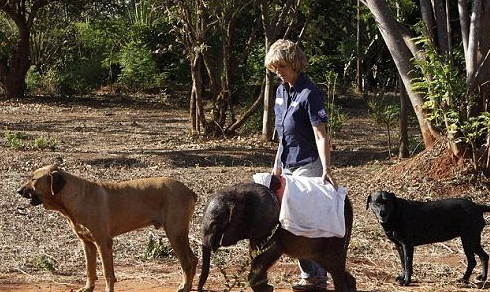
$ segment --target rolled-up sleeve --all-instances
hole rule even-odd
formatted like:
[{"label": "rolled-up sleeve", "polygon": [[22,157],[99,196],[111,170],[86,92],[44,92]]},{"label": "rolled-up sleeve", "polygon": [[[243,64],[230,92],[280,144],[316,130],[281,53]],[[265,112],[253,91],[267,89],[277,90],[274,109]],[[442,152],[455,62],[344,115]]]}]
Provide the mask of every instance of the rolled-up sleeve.
[{"label": "rolled-up sleeve", "polygon": [[327,122],[328,119],[326,109],[325,110],[324,98],[319,90],[312,90],[308,96],[307,101],[307,105],[309,118],[312,125],[315,126]]}]

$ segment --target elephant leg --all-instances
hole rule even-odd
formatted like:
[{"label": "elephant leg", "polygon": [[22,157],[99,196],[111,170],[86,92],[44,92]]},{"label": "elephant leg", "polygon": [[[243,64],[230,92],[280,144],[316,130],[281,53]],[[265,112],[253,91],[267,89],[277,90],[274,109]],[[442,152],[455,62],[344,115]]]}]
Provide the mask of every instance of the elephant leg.
[{"label": "elephant leg", "polygon": [[279,258],[282,254],[282,251],[277,241],[273,239],[266,247],[260,248],[258,241],[250,240],[251,269],[248,277],[248,281],[250,286],[254,292],[273,292],[273,287],[268,284],[267,274],[268,270]]},{"label": "elephant leg", "polygon": [[355,291],[355,285],[356,287],[355,279],[346,271],[345,266],[345,261],[339,260],[337,259],[335,260],[327,258],[328,259],[314,259],[319,264],[327,271],[331,274],[334,286],[335,292],[346,292]]}]

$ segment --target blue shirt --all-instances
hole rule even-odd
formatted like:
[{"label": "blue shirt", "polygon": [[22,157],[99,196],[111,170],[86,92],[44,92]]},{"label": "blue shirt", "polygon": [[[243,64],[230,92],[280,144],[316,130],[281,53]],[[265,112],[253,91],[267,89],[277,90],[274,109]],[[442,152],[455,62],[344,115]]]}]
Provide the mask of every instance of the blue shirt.
[{"label": "blue shirt", "polygon": [[282,84],[277,88],[275,103],[275,126],[278,133],[279,142],[282,144],[283,150],[281,154],[280,159],[284,168],[289,169],[299,167],[315,161],[319,158],[319,155],[312,126],[320,125],[327,121],[327,116],[324,104],[324,98],[322,93],[310,79],[304,73],[300,73],[293,87],[289,87],[288,83]]}]

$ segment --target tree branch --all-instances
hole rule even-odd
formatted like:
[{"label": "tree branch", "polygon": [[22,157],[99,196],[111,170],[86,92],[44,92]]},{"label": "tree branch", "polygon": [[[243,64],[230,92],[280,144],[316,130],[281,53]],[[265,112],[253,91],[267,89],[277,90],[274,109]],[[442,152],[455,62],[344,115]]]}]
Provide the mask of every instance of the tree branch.
[{"label": "tree branch", "polygon": [[[280,15],[279,16],[275,26],[277,27],[276,31],[280,31],[283,29],[286,17],[286,16],[289,12],[294,0],[288,0]],[[299,3],[301,1],[298,1],[298,5]]]},{"label": "tree branch", "polygon": [[[311,16],[312,14],[311,9],[306,19],[300,32],[296,41],[297,44],[300,44],[303,38],[306,31],[306,29],[308,25],[311,20]],[[312,10],[313,10],[315,6],[313,4]]]},{"label": "tree branch", "polygon": [[225,133],[231,133],[242,126],[248,118],[254,114],[259,108],[263,103],[264,98],[265,86],[265,79],[262,83],[260,93],[258,97],[249,109],[245,112],[241,118],[231,125],[225,129]]}]

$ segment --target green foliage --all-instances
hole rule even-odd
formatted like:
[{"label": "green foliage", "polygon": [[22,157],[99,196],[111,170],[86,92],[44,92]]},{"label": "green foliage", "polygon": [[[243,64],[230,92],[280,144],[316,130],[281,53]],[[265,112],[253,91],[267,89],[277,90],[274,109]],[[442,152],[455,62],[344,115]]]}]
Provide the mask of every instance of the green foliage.
[{"label": "green foliage", "polygon": [[56,77],[56,81],[60,93],[66,94],[87,93],[99,86],[103,82],[101,61],[97,58],[80,57],[80,58],[66,64],[64,68],[61,69]]},{"label": "green foliage", "polygon": [[2,58],[10,56],[12,52],[15,48],[16,41],[18,33],[12,20],[6,17],[4,13],[0,11],[0,58]]},{"label": "green foliage", "polygon": [[342,107],[333,103],[329,102],[327,104],[326,102],[326,107],[328,119],[327,124],[328,131],[332,137],[333,138],[335,137],[338,132],[340,132],[344,124],[345,124],[346,118],[345,114],[342,113]]},{"label": "green foliage", "polygon": [[47,137],[37,137],[39,138],[35,138],[31,143],[30,142],[31,148],[39,150],[50,149],[54,150],[57,144],[57,142],[55,139]]},{"label": "green foliage", "polygon": [[334,103],[335,99],[336,89],[338,74],[333,71],[328,71],[325,73],[325,77],[327,88],[326,107],[328,119],[327,124],[327,128],[332,138],[341,130],[346,120],[346,116],[342,112],[342,107]]},{"label": "green foliage", "polygon": [[384,101],[380,99],[376,99],[368,101],[369,113],[370,118],[376,123],[385,127],[393,126],[397,125],[400,112],[400,106],[393,104],[388,104]]},{"label": "green foliage", "polygon": [[15,150],[26,150],[30,149],[35,150],[54,150],[57,145],[57,140],[47,137],[38,137],[31,140],[25,133],[19,132],[13,132],[5,128],[4,133],[4,140],[7,146]]},{"label": "green foliage", "polygon": [[240,133],[244,134],[248,134],[259,133],[262,131],[262,111],[258,111],[249,117],[241,127],[240,129]]},{"label": "green foliage", "polygon": [[172,250],[170,245],[168,242],[164,242],[162,236],[158,237],[158,240],[155,240],[154,236],[150,234],[150,238],[149,241],[147,245],[146,251],[143,257],[145,260],[156,259],[162,259],[169,258],[172,254]]},{"label": "green foliage", "polygon": [[388,153],[391,158],[391,149],[392,147],[391,128],[396,126],[398,122],[400,113],[400,105],[391,103],[383,97],[377,97],[369,101],[368,100],[369,113],[368,111],[369,116],[373,121],[379,125],[383,126],[387,130],[388,146]]},{"label": "green foliage", "polygon": [[26,75],[26,84],[28,92],[33,93],[42,92],[43,86],[43,77],[34,65],[29,68],[29,69]]},{"label": "green foliage", "polygon": [[4,140],[8,146],[9,147],[15,150],[17,150],[22,149],[24,144],[23,139],[24,141],[27,137],[24,133],[18,132],[13,132],[7,129],[5,129],[4,134]]},{"label": "green foliage", "polygon": [[121,65],[121,74],[119,78],[120,82],[134,89],[143,89],[152,85],[158,80],[158,76],[155,61],[150,50],[148,49],[146,45],[138,41],[132,41],[125,45],[122,50],[119,61]]},{"label": "green foliage", "polygon": [[39,269],[47,270],[52,273],[53,272],[56,270],[56,264],[52,259],[45,255],[43,255],[33,258],[31,262],[33,266]]},{"label": "green foliage", "polygon": [[421,77],[415,78],[413,81],[414,90],[424,95],[425,101],[423,106],[427,112],[428,120],[438,127],[443,129],[446,133],[450,130],[452,131],[456,130],[454,127],[462,117],[459,113],[459,108],[465,103],[466,89],[465,77],[459,68],[453,64],[462,62],[460,54],[454,54],[455,60],[453,61],[447,56],[443,56],[439,55],[435,47],[428,37],[423,36],[418,38],[416,43],[422,45],[426,54],[426,58],[419,60],[414,60],[414,64],[421,74]]},{"label": "green foliage", "polygon": [[252,83],[259,83],[263,81],[265,69],[264,64],[265,50],[264,43],[255,43],[251,50],[247,59],[247,63],[240,66],[245,67],[243,71],[244,78],[244,82],[249,84]]},{"label": "green foliage", "polygon": [[424,34],[417,39],[417,43],[423,46],[426,55],[426,59],[414,61],[415,66],[419,71],[422,77],[413,79],[414,89],[423,94],[425,98],[424,108],[427,112],[428,120],[430,121],[451,139],[463,148],[469,146],[471,149],[473,166],[475,171],[479,171],[480,159],[480,155],[479,150],[483,145],[489,130],[488,125],[489,117],[488,113],[480,113],[472,114],[466,109],[475,107],[477,96],[467,94],[466,77],[463,70],[456,65],[464,62],[463,57],[457,52],[450,56],[443,56],[439,55],[434,45],[427,36]]},{"label": "green foliage", "polygon": [[[468,120],[464,121],[460,125],[456,126],[458,131],[462,134],[456,139],[455,143],[463,143],[471,145],[473,167],[475,171],[478,171],[480,167],[479,164],[478,149],[481,141],[483,141],[486,135],[489,135],[490,131],[490,112],[484,112],[478,116],[468,118]],[[487,152],[490,145],[487,145]]]}]

